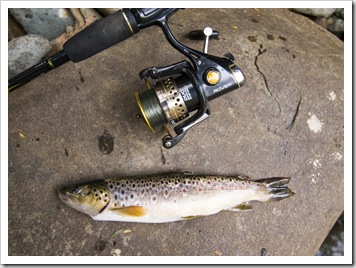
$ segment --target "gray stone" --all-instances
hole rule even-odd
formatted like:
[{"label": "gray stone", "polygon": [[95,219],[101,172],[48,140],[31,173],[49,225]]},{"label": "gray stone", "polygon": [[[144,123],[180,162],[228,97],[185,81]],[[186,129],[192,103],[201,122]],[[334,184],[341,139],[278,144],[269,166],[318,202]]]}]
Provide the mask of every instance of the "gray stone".
[{"label": "gray stone", "polygon": [[328,17],[334,13],[336,9],[336,8],[292,8],[292,10],[296,11],[296,12],[317,17]]},{"label": "gray stone", "polygon": [[344,30],[344,20],[336,17],[337,16],[332,16],[330,21],[327,27],[327,29],[331,31],[332,32],[343,32]]},{"label": "gray stone", "polygon": [[[180,144],[169,150],[163,149],[161,143],[164,131],[151,132],[136,116],[138,110],[133,91],[146,86],[138,77],[139,71],[150,66],[164,66],[185,59],[169,45],[158,27],[147,28],[129,39],[85,61],[77,63],[70,62],[42,76],[9,94],[9,128],[8,219],[9,255],[147,255],[290,255],[294,256],[315,255],[322,242],[344,209],[344,128],[344,57],[342,41],[309,19],[286,9],[183,9],[170,18],[170,25],[178,40],[200,51],[204,43],[185,38],[190,31],[209,25],[220,33],[219,40],[212,40],[209,45],[209,53],[221,56],[230,51],[235,57],[235,62],[243,71],[247,79],[243,87],[210,102],[211,117],[190,130]],[[243,213],[223,212],[208,217],[168,224],[147,224],[112,222],[97,222],[63,204],[57,196],[57,190],[63,185],[104,178],[165,173],[186,170],[199,174],[217,174],[224,175],[245,174],[253,178],[280,176],[291,176],[290,188],[296,193],[293,197],[273,203],[254,203],[252,211]],[[103,154],[98,147],[98,138],[107,130],[113,138],[114,146],[111,154]],[[119,229],[132,231],[109,240],[110,236]]]},{"label": "gray stone", "polygon": [[41,36],[32,34],[28,34],[14,39],[8,43],[8,64],[9,78],[14,76],[28,68],[40,62],[47,54],[51,48],[50,42],[45,38]]},{"label": "gray stone", "polygon": [[337,9],[336,9],[334,14],[338,17],[344,19],[344,9],[343,8],[339,8]]},{"label": "gray stone", "polygon": [[22,25],[26,32],[43,36],[49,40],[52,40],[66,31],[66,27],[74,24],[74,19],[72,15],[68,9],[62,8],[11,8],[10,11],[17,21]]}]

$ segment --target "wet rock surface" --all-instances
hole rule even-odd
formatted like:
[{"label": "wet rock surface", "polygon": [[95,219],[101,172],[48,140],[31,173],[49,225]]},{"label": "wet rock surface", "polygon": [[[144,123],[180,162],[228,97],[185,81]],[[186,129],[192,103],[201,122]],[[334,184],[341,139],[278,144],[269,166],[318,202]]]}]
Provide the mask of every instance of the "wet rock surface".
[{"label": "wet rock surface", "polygon": [[[221,56],[228,52],[234,54],[236,63],[243,71],[247,80],[243,87],[210,102],[211,117],[190,130],[179,145],[169,150],[162,149],[161,140],[164,130],[153,133],[135,117],[138,112],[133,91],[146,85],[137,77],[140,70],[152,66],[163,66],[185,59],[182,55],[171,48],[158,27],[147,28],[129,39],[83,62],[66,64],[9,94],[9,255],[257,255],[262,256],[285,255],[314,255],[343,210],[343,113],[344,84],[343,77],[343,43],[326,30],[302,16],[285,9],[184,9],[170,18],[170,25],[177,38],[186,45],[201,50],[204,43],[184,38],[189,31],[209,25],[220,32],[219,40],[211,40],[208,53]],[[244,174],[254,178],[278,176],[292,176],[290,187],[296,194],[291,198],[271,203],[254,203],[252,211],[243,213],[223,212],[208,217],[168,224],[147,224],[112,222],[97,222],[63,204],[56,195],[61,186],[93,179],[165,173],[180,170],[188,170],[198,174],[211,174],[228,175]],[[98,137],[108,129],[116,143],[111,154],[102,154],[98,148]],[[121,229],[125,230],[110,240],[111,235]]]}]

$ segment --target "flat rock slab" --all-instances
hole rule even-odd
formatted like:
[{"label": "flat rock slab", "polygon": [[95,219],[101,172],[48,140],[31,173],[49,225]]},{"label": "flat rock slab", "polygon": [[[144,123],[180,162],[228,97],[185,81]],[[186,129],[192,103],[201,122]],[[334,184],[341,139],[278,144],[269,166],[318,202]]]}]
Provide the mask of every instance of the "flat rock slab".
[{"label": "flat rock slab", "polygon": [[[182,55],[171,48],[158,27],[147,28],[129,39],[85,61],[78,63],[68,63],[9,94],[9,255],[269,255],[314,255],[343,210],[344,183],[343,172],[343,98],[344,94],[343,69],[343,43],[327,31],[302,16],[285,9],[186,9],[178,12],[170,20],[171,29],[182,43],[200,50],[204,41],[194,41],[184,37],[189,31],[204,28],[207,24],[220,32],[220,39],[210,41],[210,54],[221,55],[230,52],[235,56],[235,61],[245,74],[248,82],[241,88],[209,103],[212,113],[209,119],[191,129],[179,145],[169,150],[163,149],[161,143],[164,131],[151,132],[136,116],[138,112],[133,90],[146,87],[138,76],[139,71],[149,66],[163,66],[185,59]],[[63,204],[56,195],[61,186],[93,179],[166,173],[188,169],[197,174],[211,174],[228,175],[244,174],[254,178],[278,176],[292,176],[290,187],[296,194],[292,198],[270,203],[255,203],[253,211],[237,213],[225,211],[208,217],[180,222],[161,224],[147,224],[112,222],[97,222]],[[99,150],[98,138],[106,131],[114,138],[113,152],[105,155]],[[109,239],[111,235],[119,230],[132,230]]]}]

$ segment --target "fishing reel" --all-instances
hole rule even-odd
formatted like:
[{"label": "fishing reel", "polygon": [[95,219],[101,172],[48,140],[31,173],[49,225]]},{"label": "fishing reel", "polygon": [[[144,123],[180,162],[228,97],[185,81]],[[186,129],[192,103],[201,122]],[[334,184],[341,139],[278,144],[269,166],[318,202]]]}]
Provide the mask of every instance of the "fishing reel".
[{"label": "fishing reel", "polygon": [[[201,52],[186,46],[177,41],[168,26],[167,21],[172,12],[168,12],[162,15],[160,20],[153,20],[152,23],[145,23],[149,26],[153,24],[160,26],[167,40],[174,48],[187,57],[189,61],[185,60],[168,66],[160,67],[150,67],[143,70],[139,73],[140,78],[146,81],[147,89],[141,92],[137,91],[135,93],[136,98],[140,111],[138,117],[143,118],[147,126],[153,131],[159,127],[164,126],[168,134],[162,138],[164,148],[171,148],[180,142],[190,128],[210,117],[209,101],[225,94],[242,86],[245,82],[245,78],[242,72],[233,61],[235,59],[230,52],[221,57],[214,56],[207,53],[209,37],[214,31],[207,26],[204,30],[205,38],[204,51]],[[155,81],[152,86],[148,82],[149,78]],[[174,133],[173,135],[169,129],[170,124],[173,128]]]},{"label": "fishing reel", "polygon": [[[141,112],[141,116],[149,127],[153,130],[163,125],[169,134],[162,138],[164,148],[171,148],[181,141],[189,129],[210,116],[209,101],[238,88],[244,84],[245,78],[243,74],[233,61],[233,57],[229,52],[222,57],[212,56],[207,52],[209,36],[213,36],[217,33],[210,28],[204,29],[205,43],[203,52],[185,46],[176,40],[168,25],[168,18],[180,9],[174,8],[137,8],[129,9],[125,8],[97,21],[75,35],[66,42],[61,51],[10,79],[8,83],[9,93],[34,78],[47,72],[69,61],[78,62],[86,59],[104,50],[129,38],[141,30],[155,25],[160,27],[169,43],[188,59],[168,66],[160,67],[151,67],[140,71],[140,78],[146,80],[149,89],[141,92],[135,92],[137,102]],[[147,82],[149,78],[156,82],[151,86]],[[173,135],[168,127],[170,124],[173,128]]]}]

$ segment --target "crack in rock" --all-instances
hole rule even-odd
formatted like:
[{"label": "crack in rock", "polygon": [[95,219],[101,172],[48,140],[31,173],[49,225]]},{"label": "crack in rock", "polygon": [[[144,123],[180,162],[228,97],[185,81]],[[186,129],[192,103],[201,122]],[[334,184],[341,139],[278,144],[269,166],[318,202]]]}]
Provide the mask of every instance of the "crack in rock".
[{"label": "crack in rock", "polygon": [[259,74],[261,74],[263,78],[265,86],[270,97],[277,103],[279,111],[279,115],[281,112],[281,107],[275,96],[272,93],[269,87],[267,78],[266,78],[265,74],[261,71],[257,62],[258,62],[258,57],[267,51],[266,49],[263,49],[263,45],[261,44],[260,44],[257,55],[255,57],[255,61],[254,63]]},{"label": "crack in rock", "polygon": [[293,126],[298,115],[301,103],[302,98],[300,95],[299,100],[295,109],[295,111],[293,115],[292,119],[290,123],[287,127],[286,129],[291,130]]}]

